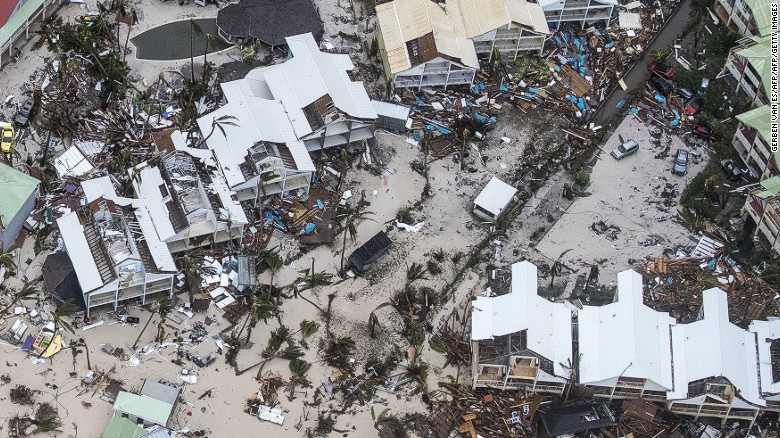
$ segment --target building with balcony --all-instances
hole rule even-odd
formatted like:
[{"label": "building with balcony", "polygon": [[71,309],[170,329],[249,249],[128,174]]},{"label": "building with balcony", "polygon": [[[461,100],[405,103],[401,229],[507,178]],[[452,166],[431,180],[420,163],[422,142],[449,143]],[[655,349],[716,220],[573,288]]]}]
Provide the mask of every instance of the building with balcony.
[{"label": "building with balcony", "polygon": [[763,180],[758,187],[749,193],[742,211],[746,222],[746,229],[750,230],[751,228],[757,242],[770,252],[780,255],[780,176],[773,177]]},{"label": "building with balcony", "polygon": [[115,309],[120,303],[134,301],[144,304],[151,300],[172,296],[174,276],[177,269],[168,247],[158,236],[151,214],[142,200],[121,197],[116,194],[109,178],[104,177],[82,183],[87,204],[80,208],[57,219],[57,224],[68,255],[74,267],[83,296],[87,315],[96,307],[110,305]]},{"label": "building with balcony", "polygon": [[612,399],[625,399],[642,398],[662,402],[666,400],[666,393],[673,388],[670,329],[676,322],[668,313],[658,312],[643,304],[642,276],[629,269],[618,274],[617,290],[613,303],[602,306],[585,306],[577,312],[579,363],[579,384],[593,388],[596,396]]},{"label": "building with balcony", "polygon": [[205,137],[205,143],[213,153],[230,189],[235,191],[239,201],[253,201],[269,195],[306,198],[315,167],[309,154],[334,147],[362,147],[364,143],[372,140],[377,115],[361,82],[352,82],[348,73],[355,68],[348,55],[320,52],[312,34],[285,38],[292,56],[285,63],[254,69],[243,79],[220,84],[227,103],[213,112],[198,119],[198,124]]},{"label": "building with balcony", "polygon": [[512,280],[510,293],[495,297],[477,297],[473,303],[471,336],[472,350],[472,387],[515,388],[523,387],[538,392],[562,394],[571,371],[572,361],[572,311],[563,303],[554,303],[538,295],[537,284],[537,267],[529,262],[525,261],[512,265]]},{"label": "building with balcony", "polygon": [[615,6],[618,4],[616,0],[540,0],[539,3],[544,12],[545,18],[550,26],[557,29],[563,23],[577,23],[584,29],[587,23],[592,23],[602,21],[608,26]]},{"label": "building with balcony", "polygon": [[513,61],[524,52],[540,52],[549,31],[543,12],[539,4],[521,0],[448,0],[445,7],[428,0],[397,0],[376,6],[379,28],[378,38],[386,76],[399,88],[445,87],[456,85],[471,85],[479,65],[478,54],[490,59],[497,51],[504,61]]},{"label": "building with balcony", "polygon": [[754,177],[761,179],[768,178],[780,174],[780,153],[771,151],[769,141],[771,137],[770,114],[770,105],[765,105],[740,114],[736,117],[739,123],[732,142],[733,146]]},{"label": "building with balcony", "polygon": [[[753,422],[761,410],[780,411],[780,319],[753,322],[747,331],[729,322],[727,294],[716,288],[703,291],[703,303],[697,321],[680,325],[668,314],[652,310],[643,303],[642,276],[631,270],[618,274],[618,287],[614,303],[598,307],[551,302],[537,295],[536,268],[526,261],[512,265],[512,290],[507,294],[494,297],[477,297],[472,308],[472,386],[504,389],[525,388],[537,392],[562,393],[572,373],[578,377],[577,384],[590,388],[598,399],[644,399],[663,404],[674,413],[696,417],[713,417],[724,421],[736,419]],[[779,180],[775,189],[780,192]]]},{"label": "building with balcony", "polygon": [[754,106],[760,106],[768,104],[768,99],[771,80],[771,37],[757,37],[741,39],[738,45],[731,49],[725,66],[726,70],[732,75],[736,83],[735,91],[739,94],[743,93],[753,102]]},{"label": "building with balcony", "polygon": [[212,243],[218,243],[242,238],[244,227],[248,222],[245,212],[226,182],[209,150],[203,150],[207,155],[201,159],[194,157],[186,152],[176,150],[165,152],[129,170],[136,196],[144,201],[150,213],[159,238],[167,244],[170,251],[174,253]]},{"label": "building with balcony", "polygon": [[718,0],[716,4],[715,10],[719,18],[728,26],[734,26],[740,34],[745,37],[758,36],[769,36],[771,29],[771,21],[770,0]]}]

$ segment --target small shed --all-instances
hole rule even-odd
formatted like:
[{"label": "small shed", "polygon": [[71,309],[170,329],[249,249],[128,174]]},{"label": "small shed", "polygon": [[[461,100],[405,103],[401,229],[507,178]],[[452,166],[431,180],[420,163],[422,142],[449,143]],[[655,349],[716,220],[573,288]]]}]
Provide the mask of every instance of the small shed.
[{"label": "small shed", "polygon": [[514,199],[517,189],[495,177],[493,177],[486,186],[479,194],[474,202],[474,214],[483,219],[492,222],[496,221],[499,217]]},{"label": "small shed", "polygon": [[382,231],[380,231],[363,245],[353,252],[348,259],[349,265],[359,272],[363,272],[367,270],[374,261],[375,261],[388,250],[392,243],[388,236]]},{"label": "small shed", "polygon": [[376,100],[372,100],[371,102],[378,116],[376,128],[384,129],[396,132],[401,132],[407,130],[407,123],[410,112],[410,108],[405,106],[395,104]]},{"label": "small shed", "polygon": [[11,247],[27,219],[34,208],[39,189],[39,181],[30,176],[4,164],[0,164],[0,252],[5,252]]}]

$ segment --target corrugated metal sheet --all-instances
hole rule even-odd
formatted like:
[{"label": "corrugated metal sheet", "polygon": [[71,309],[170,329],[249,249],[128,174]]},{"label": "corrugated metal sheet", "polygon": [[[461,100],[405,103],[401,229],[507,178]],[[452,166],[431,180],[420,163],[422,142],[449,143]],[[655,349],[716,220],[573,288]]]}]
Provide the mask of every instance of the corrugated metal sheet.
[{"label": "corrugated metal sheet", "polygon": [[60,178],[73,177],[82,177],[93,171],[95,168],[93,164],[89,161],[78,147],[72,146],[62,153],[59,157],[54,160],[54,166]]},{"label": "corrugated metal sheet", "polygon": [[514,22],[529,27],[535,31],[544,34],[549,34],[550,32],[542,6],[536,3],[531,3],[525,0],[506,0],[507,11],[512,22]]},{"label": "corrugated metal sheet", "polygon": [[478,206],[495,215],[500,214],[503,210],[511,201],[517,190],[513,187],[507,184],[495,177],[494,176],[473,202]]},{"label": "corrugated metal sheet", "polygon": [[504,26],[510,23],[510,18],[508,14],[506,4],[508,0],[447,0],[447,14],[452,17],[460,35],[469,38],[482,35],[499,27]]},{"label": "corrugated metal sheet", "polygon": [[403,106],[381,101],[372,100],[372,104],[375,110],[380,117],[382,116],[404,121],[404,122],[409,118],[410,108]]},{"label": "corrugated metal sheet", "polygon": [[57,219],[57,223],[67,251],[72,260],[75,271],[81,287],[84,292],[88,292],[103,286],[102,280],[86,239],[82,225],[80,223],[76,212],[72,212]]},{"label": "corrugated metal sheet", "polygon": [[144,201],[140,200],[134,200],[133,205],[136,217],[143,233],[145,240],[155,262],[157,269],[164,272],[176,272],[177,270],[175,263],[166,243],[165,243],[158,237],[155,225]]},{"label": "corrugated metal sheet", "polygon": [[96,178],[80,182],[87,204],[103,196],[110,197],[115,197],[117,196],[111,179],[107,176],[102,177]]},{"label": "corrugated metal sheet", "polygon": [[164,203],[162,194],[160,190],[160,186],[165,186],[168,191],[165,181],[162,176],[158,167],[143,164],[138,167],[143,166],[140,172],[140,178],[133,179],[133,186],[139,198],[145,201],[156,229],[156,232],[160,240],[166,240],[176,235],[168,210]]}]

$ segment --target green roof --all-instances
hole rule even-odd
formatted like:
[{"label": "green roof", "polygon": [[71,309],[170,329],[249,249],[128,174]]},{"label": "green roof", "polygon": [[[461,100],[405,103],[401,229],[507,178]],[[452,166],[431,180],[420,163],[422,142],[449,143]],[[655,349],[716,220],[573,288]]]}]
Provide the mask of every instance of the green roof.
[{"label": "green roof", "polygon": [[165,426],[171,414],[173,407],[171,404],[146,396],[124,392],[120,392],[118,395],[113,407],[115,411],[119,411],[126,414],[141,418],[149,422],[163,426]]},{"label": "green roof", "polygon": [[758,197],[763,199],[780,195],[780,176],[775,176],[761,181],[761,185],[764,190],[761,191],[756,194]]},{"label": "green roof", "polygon": [[757,72],[764,87],[767,96],[771,95],[770,91],[771,77],[771,38],[767,36],[759,38],[751,38],[755,44],[737,51],[736,54],[746,59]]},{"label": "green roof", "polygon": [[770,105],[764,105],[738,115],[736,117],[739,121],[758,131],[759,135],[767,142],[769,142],[771,132],[770,127]]},{"label": "green roof", "polygon": [[115,417],[110,420],[104,433],[102,438],[141,438],[147,434],[146,430],[127,419],[122,417]]},{"label": "green roof", "polygon": [[40,181],[11,167],[4,164],[0,164],[0,223],[8,224],[19,212],[30,196],[37,188]]},{"label": "green roof", "polygon": [[769,36],[771,31],[770,0],[745,0],[745,4],[749,7],[758,28],[759,34],[762,36]]},{"label": "green roof", "polygon": [[0,27],[0,47],[6,44],[11,37],[19,28],[23,26],[26,22],[43,4],[45,0],[27,0],[7,21],[4,26]]}]

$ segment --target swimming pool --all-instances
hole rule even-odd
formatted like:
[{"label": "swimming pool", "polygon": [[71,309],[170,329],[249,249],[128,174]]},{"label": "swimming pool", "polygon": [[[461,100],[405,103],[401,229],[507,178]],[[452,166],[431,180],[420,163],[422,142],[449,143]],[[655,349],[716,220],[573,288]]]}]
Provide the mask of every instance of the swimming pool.
[{"label": "swimming pool", "polygon": [[[131,39],[136,48],[136,58],[147,60],[175,60],[186,59],[190,57],[190,20],[181,20],[154,27],[138,35]],[[206,42],[205,35],[211,34],[208,53],[212,53],[231,46],[217,35],[216,18],[195,19],[194,21],[201,29],[204,35],[203,37],[195,33],[193,41],[193,53],[196,58],[203,55]]]}]

